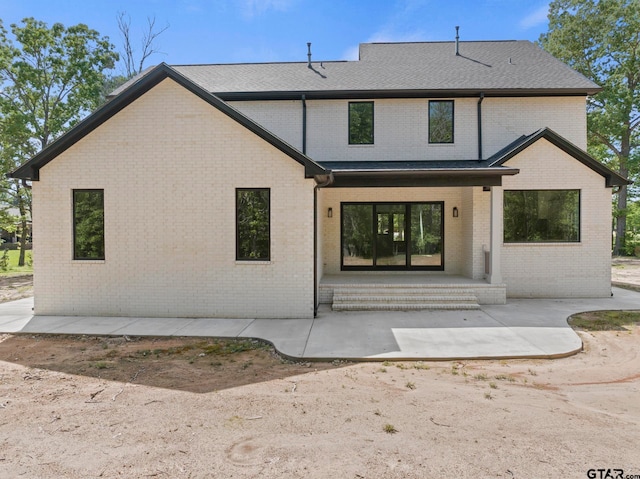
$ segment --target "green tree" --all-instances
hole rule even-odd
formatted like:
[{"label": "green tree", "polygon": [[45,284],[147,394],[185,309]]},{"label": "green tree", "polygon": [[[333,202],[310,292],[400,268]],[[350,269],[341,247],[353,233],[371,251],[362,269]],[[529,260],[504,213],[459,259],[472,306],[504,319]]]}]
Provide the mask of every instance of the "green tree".
[{"label": "green tree", "polygon": [[[601,86],[603,90],[588,100],[588,129],[589,151],[601,160],[609,159],[609,164],[625,177],[632,177],[638,173],[636,151],[639,145],[640,103],[640,2],[636,0],[555,0],[550,3],[548,33],[541,35],[539,41],[543,48]],[[622,254],[625,250],[628,190],[625,185],[617,190],[617,204],[614,210],[616,235],[613,254]]]},{"label": "green tree", "polygon": [[11,24],[11,37],[0,20],[0,166],[3,179],[0,184],[4,202],[18,207],[20,214],[21,244],[20,265],[24,265],[26,240],[28,236],[27,219],[31,212],[30,186],[27,182],[11,179],[4,179],[6,174],[34,155],[100,105],[106,71],[113,68],[118,59],[118,55],[107,37],[100,37],[98,33],[81,23],[67,28],[58,22],[49,28],[46,23],[27,17],[20,24]]}]

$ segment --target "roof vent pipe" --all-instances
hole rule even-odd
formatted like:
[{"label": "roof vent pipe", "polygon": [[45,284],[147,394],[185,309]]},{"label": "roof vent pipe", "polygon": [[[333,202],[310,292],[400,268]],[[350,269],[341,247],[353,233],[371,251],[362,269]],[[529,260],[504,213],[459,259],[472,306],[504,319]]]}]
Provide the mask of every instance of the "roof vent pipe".
[{"label": "roof vent pipe", "polygon": [[311,42],[307,42],[308,51],[307,55],[308,57],[308,68],[312,68],[311,61],[311,55],[312,57],[311,50]]},{"label": "roof vent pipe", "polygon": [[460,55],[459,50],[459,26],[455,26],[456,31],[455,44],[455,52],[456,56],[458,56]]}]

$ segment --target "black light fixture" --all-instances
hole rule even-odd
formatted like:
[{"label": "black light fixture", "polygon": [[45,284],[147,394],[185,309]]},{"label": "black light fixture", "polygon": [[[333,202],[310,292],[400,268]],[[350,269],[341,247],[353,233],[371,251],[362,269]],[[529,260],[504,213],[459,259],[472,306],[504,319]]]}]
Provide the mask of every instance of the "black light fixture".
[{"label": "black light fixture", "polygon": [[330,218],[334,217],[333,216],[333,211],[332,207],[329,207],[327,211],[327,216]]},{"label": "black light fixture", "polygon": [[459,212],[457,207],[453,207],[453,217],[456,218],[459,216]]}]

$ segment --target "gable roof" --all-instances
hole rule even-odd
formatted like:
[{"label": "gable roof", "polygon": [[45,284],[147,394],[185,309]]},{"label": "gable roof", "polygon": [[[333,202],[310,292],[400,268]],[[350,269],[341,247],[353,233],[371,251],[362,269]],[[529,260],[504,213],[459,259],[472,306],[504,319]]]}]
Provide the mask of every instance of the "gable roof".
[{"label": "gable roof", "polygon": [[166,64],[162,63],[150,70],[133,82],[117,96],[90,115],[13,172],[9,173],[8,177],[39,181],[39,169],[44,166],[84,137],[165,79],[170,78],[252,132],[304,166],[305,170],[305,177],[312,177],[316,175],[325,175],[329,173],[321,166],[295,148],[274,135],[223,101],[202,88]]},{"label": "gable roof", "polygon": [[191,65],[175,65],[175,69],[202,87],[226,100],[239,99],[293,99],[305,94],[308,99],[321,98],[350,98],[448,96],[478,96],[481,92],[488,96],[561,95],[584,95],[596,93],[601,88],[530,41],[476,41],[459,43],[459,55],[455,54],[455,42],[374,43],[360,44],[360,59],[356,61],[313,61],[310,68],[306,62]]},{"label": "gable roof", "polygon": [[607,187],[631,184],[632,182],[605,166],[592,157],[586,152],[552,130],[548,128],[543,128],[529,135],[524,135],[519,138],[495,154],[487,160],[491,166],[500,166],[539,140],[543,138],[562,150],[605,178]]}]

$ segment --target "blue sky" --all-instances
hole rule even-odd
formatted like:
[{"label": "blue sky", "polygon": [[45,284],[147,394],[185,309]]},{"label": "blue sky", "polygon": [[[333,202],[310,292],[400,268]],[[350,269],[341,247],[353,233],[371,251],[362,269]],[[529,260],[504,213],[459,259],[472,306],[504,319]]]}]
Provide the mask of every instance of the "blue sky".
[{"label": "blue sky", "polygon": [[116,21],[118,12],[126,12],[131,16],[133,37],[138,40],[149,16],[155,16],[158,26],[170,26],[159,38],[158,45],[163,54],[153,56],[147,65],[164,61],[171,64],[296,61],[306,61],[306,42],[312,42],[313,60],[328,60],[357,59],[358,43],[377,41],[452,41],[455,36],[455,26],[459,24],[461,40],[488,40],[525,39],[535,41],[547,28],[548,0],[258,0],[0,0],[0,16],[6,28],[28,16],[53,24],[59,22],[67,26],[83,22],[107,37],[120,50],[122,44]]}]

